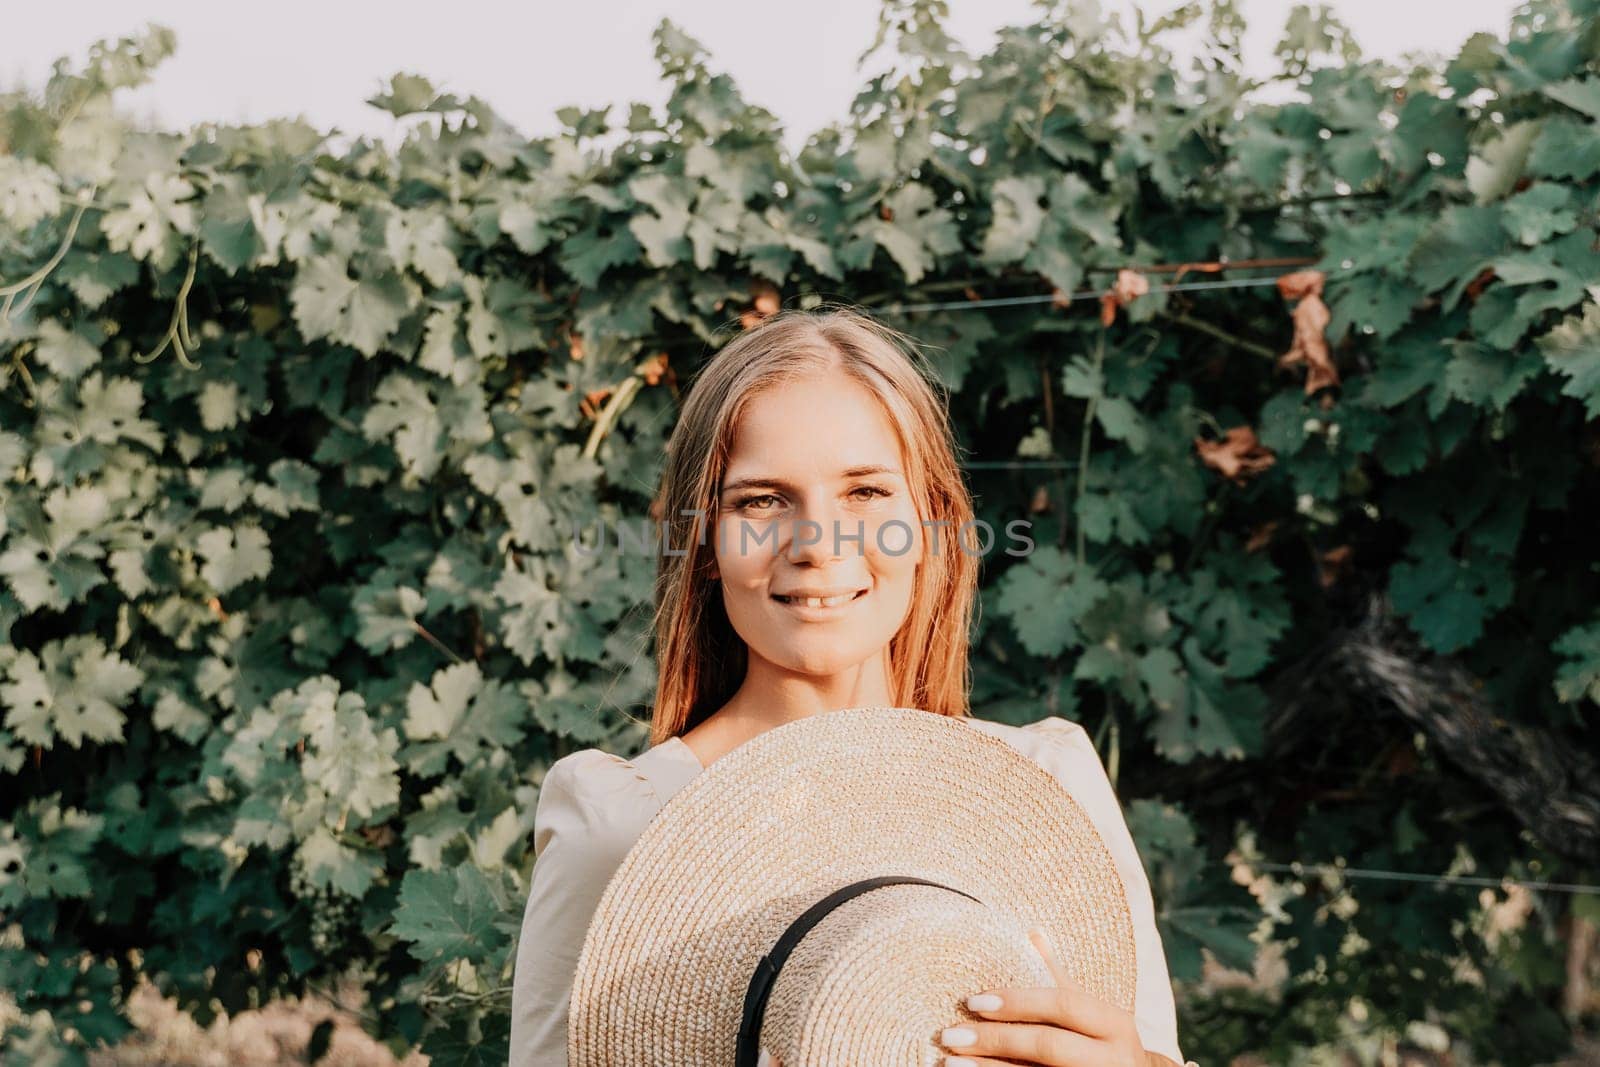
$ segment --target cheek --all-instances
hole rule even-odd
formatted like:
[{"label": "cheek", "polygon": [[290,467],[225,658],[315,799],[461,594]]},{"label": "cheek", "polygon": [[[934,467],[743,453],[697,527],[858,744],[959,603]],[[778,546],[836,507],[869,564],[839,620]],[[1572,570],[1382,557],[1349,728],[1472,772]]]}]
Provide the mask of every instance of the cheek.
[{"label": "cheek", "polygon": [[759,574],[766,569],[773,557],[773,540],[763,524],[731,516],[721,519],[712,534],[711,552],[720,572],[726,575]]},{"label": "cheek", "polygon": [[885,573],[893,573],[914,568],[922,559],[927,550],[927,536],[914,509],[908,507],[881,516],[868,526],[865,550],[874,568]]}]

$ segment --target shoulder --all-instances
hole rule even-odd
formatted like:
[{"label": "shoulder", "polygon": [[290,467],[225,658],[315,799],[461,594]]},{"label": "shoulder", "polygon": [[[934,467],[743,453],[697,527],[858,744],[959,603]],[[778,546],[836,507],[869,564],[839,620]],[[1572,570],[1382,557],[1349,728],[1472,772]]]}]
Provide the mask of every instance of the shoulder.
[{"label": "shoulder", "polygon": [[547,769],[541,782],[535,810],[534,829],[536,856],[544,851],[551,839],[558,835],[581,835],[594,847],[627,848],[660,806],[649,777],[631,760],[600,749],[585,748],[559,758]]},{"label": "shoulder", "polygon": [[1056,775],[1081,801],[1090,800],[1100,804],[1111,798],[1112,789],[1099,753],[1092,738],[1081,724],[1059,716],[1052,716],[1017,728],[1018,735],[1033,757]]},{"label": "shoulder", "polygon": [[585,804],[604,807],[610,799],[631,797],[641,791],[649,791],[650,780],[632,760],[598,748],[585,748],[573,752],[554,761],[545,773],[541,786],[541,796],[549,789]]},{"label": "shoulder", "polygon": [[1060,716],[1051,716],[1016,728],[1018,730],[1036,737],[1059,741],[1086,742],[1090,740],[1087,732],[1081,724]]},{"label": "shoulder", "polygon": [[972,726],[1009,743],[1029,755],[1064,749],[1094,753],[1093,743],[1085,729],[1078,723],[1060,716],[1051,716],[1023,725],[1015,725],[973,717],[966,720]]},{"label": "shoulder", "polygon": [[1103,831],[1117,828],[1122,821],[1122,812],[1101,758],[1088,732],[1078,723],[1060,716],[1051,716],[1020,726],[977,719],[968,720],[976,727],[1006,742],[1052,774],[1089,813]]}]

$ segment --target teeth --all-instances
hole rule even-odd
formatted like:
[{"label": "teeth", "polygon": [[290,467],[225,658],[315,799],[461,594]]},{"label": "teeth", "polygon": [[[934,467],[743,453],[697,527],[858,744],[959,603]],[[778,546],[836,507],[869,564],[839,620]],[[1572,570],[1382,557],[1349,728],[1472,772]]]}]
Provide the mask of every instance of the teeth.
[{"label": "teeth", "polygon": [[848,602],[854,598],[856,594],[852,593],[847,593],[836,596],[823,598],[817,597],[800,598],[794,597],[779,597],[783,602],[813,607],[835,606]]}]

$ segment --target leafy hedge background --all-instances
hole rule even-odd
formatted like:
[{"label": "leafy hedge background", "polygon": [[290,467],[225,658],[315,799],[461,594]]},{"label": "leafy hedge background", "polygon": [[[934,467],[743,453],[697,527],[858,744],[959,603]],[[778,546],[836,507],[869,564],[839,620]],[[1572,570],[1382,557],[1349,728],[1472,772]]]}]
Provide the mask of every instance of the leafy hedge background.
[{"label": "leafy hedge background", "polygon": [[[377,1036],[446,1064],[505,1061],[511,963],[532,862],[530,828],[543,769],[574,747],[637,748],[651,699],[649,556],[574,552],[572,531],[644,519],[683,383],[725,338],[784,304],[864,303],[935,347],[985,520],[1034,519],[1035,553],[987,557],[973,699],[977,714],[1019,723],[1056,713],[1083,720],[1101,747],[1153,876],[1189,1056],[1306,1062],[1349,1034],[1396,1034],[1482,1060],[1535,1063],[1566,1046],[1564,942],[1593,926],[1596,896],[1536,893],[1524,927],[1496,938],[1484,918],[1504,889],[1355,878],[1355,868],[1595,884],[1600,842],[1593,759],[1600,683],[1600,439],[1599,38],[1596,0],[1538,0],[1445,63],[1374,63],[1326,11],[1296,9],[1283,33],[1277,104],[1240,73],[1240,18],[1231,3],[1193,4],[1118,32],[1087,5],[1048,3],[983,57],[964,56],[942,31],[940,0],[892,0],[875,45],[895,63],[792,159],[773,115],[745,99],[684,30],[663,21],[654,39],[669,105],[561,112],[561,135],[527,140],[475,100],[400,74],[370,103],[414,123],[396,151],[289,122],[140,130],[113,109],[115,92],[145,82],[176,42],[158,26],[58,66],[46,87],[0,100],[0,636],[0,981],[21,1011],[3,1046],[23,1062],[70,1062],[129,1028],[120,1005],[141,974],[203,1019],[357,976],[370,993]],[[1279,989],[1193,995],[1204,955],[1243,970],[1264,943],[1281,946],[1288,976]],[[1176,70],[1163,41],[1197,24],[1207,39],[1195,68]],[[1038,302],[915,310],[893,306],[1031,296]],[[1309,268],[1275,287],[1281,269],[1214,268],[1267,258]],[[1118,286],[1118,300],[1051,300]]]}]

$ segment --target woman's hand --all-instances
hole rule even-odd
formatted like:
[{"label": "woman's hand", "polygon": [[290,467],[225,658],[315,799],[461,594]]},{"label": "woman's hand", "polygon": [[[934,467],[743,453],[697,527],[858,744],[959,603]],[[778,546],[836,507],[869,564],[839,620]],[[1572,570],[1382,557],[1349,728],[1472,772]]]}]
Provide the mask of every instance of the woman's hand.
[{"label": "woman's hand", "polygon": [[1174,1061],[1144,1049],[1132,1014],[1096,997],[1070,977],[1055,959],[1044,931],[1036,929],[1028,936],[1051,970],[1057,987],[1011,987],[987,990],[968,1001],[969,1009],[991,1021],[967,1023],[943,1030],[940,1042],[951,1051],[943,1061],[945,1067],[1015,1067],[1018,1063],[1046,1067],[1164,1067]]},{"label": "woman's hand", "polygon": [[[1174,1060],[1144,1049],[1132,1014],[1094,996],[1071,978],[1056,960],[1042,931],[1034,930],[1029,937],[1053,973],[1057,988],[1013,987],[989,990],[981,994],[1000,1001],[1001,1006],[983,1011],[969,1003],[975,1012],[996,1021],[966,1024],[943,1031],[942,1042],[954,1052],[945,1058],[944,1067],[1018,1067],[1021,1063],[1041,1067],[1179,1067]],[[949,1039],[964,1030],[974,1039],[965,1044],[955,1044]],[[782,1067],[777,1057],[768,1057],[763,1048],[762,1067]]]}]

